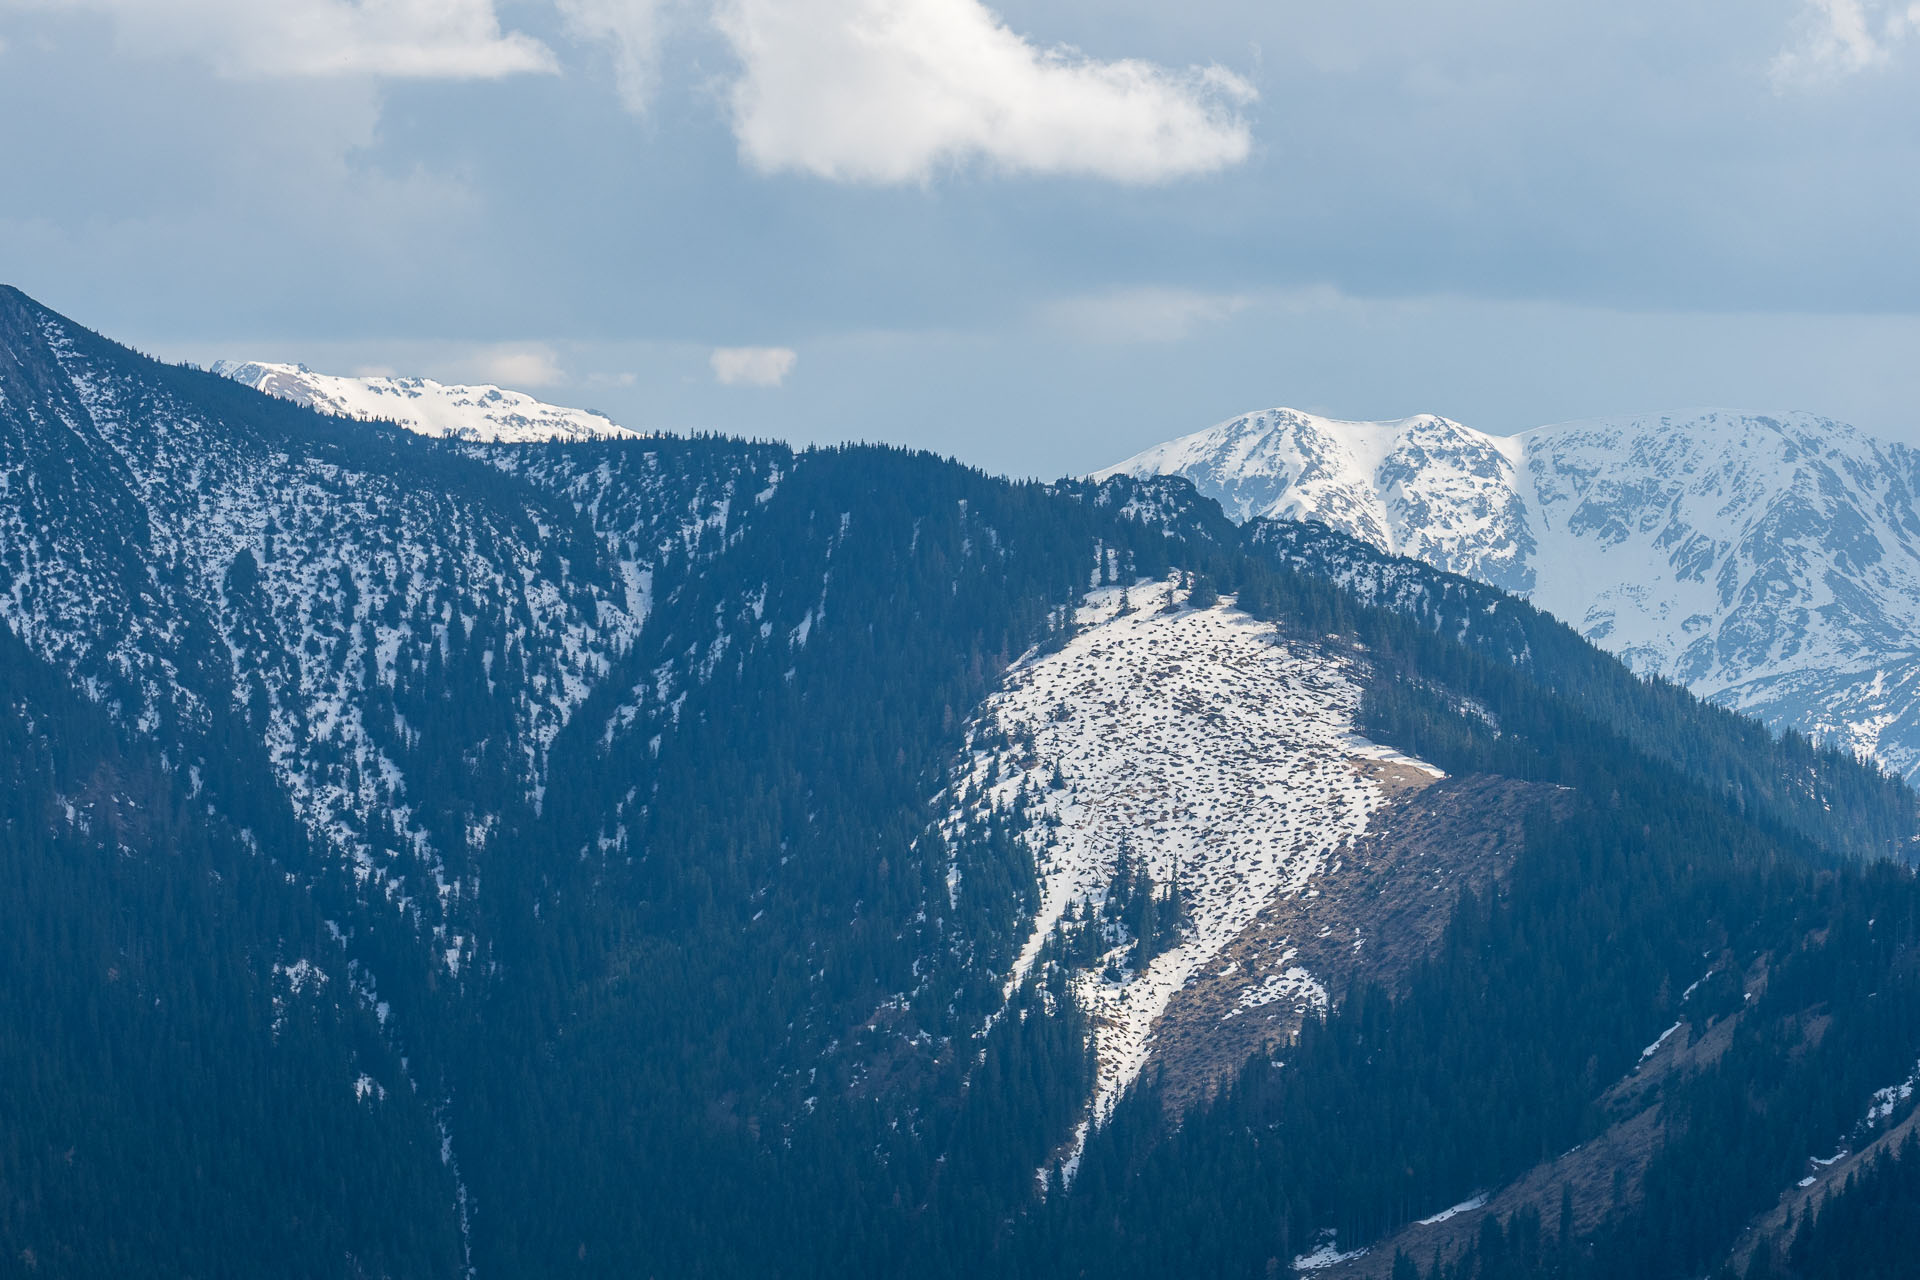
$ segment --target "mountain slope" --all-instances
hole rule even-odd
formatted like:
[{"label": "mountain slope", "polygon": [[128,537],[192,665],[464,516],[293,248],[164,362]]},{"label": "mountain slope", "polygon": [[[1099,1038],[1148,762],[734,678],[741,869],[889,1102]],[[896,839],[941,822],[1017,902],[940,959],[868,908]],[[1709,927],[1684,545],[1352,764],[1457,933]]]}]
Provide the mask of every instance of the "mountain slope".
[{"label": "mountain slope", "polygon": [[[1092,1114],[1104,1117],[1150,1056],[1149,1036],[1170,1002],[1274,901],[1304,893],[1392,794],[1432,782],[1440,771],[1369,742],[1355,730],[1361,690],[1349,665],[1314,648],[1277,643],[1271,628],[1224,602],[1202,603],[1170,581],[1092,591],[1077,613],[1078,633],[1061,649],[1018,663],[989,704],[956,787],[949,837],[963,838],[973,813],[1022,802],[1029,823],[1024,834],[1041,873],[1038,905],[1010,981],[1023,979],[1057,931],[1086,932],[1097,963],[1079,972],[1075,995],[1094,1018],[1098,1082]],[[1247,965],[1234,1006],[1245,1011],[1282,999],[1324,1009],[1328,994],[1306,968]]]},{"label": "mountain slope", "polygon": [[[1724,1064],[1660,1076],[1694,1115],[1746,1095],[1772,1108],[1740,1135],[1743,1178],[1712,1177],[1714,1148],[1673,1127],[1661,1166],[1612,1164],[1627,1189],[1580,1204],[1594,1257],[1659,1262],[1722,1246],[1796,1180],[1800,1148],[1840,1141],[1858,1106],[1920,1053],[1903,967],[1913,951],[1915,794],[1886,777],[1632,674],[1523,602],[1313,524],[1233,523],[1183,480],[1016,484],[917,453],[664,438],[482,443],[326,415],[204,372],[147,361],[10,291],[0,291],[0,624],[1,759],[0,864],[22,890],[6,904],[5,1078],[1,1184],[0,1256],[61,1259],[72,1274],[218,1274],[221,1231],[171,1223],[316,1222],[311,1241],[265,1227],[229,1250],[237,1271],[299,1274],[685,1276],[1281,1274],[1331,1229],[1344,1251],[1534,1171],[1541,1156],[1610,1132],[1609,1098],[1677,1017],[1746,1037]],[[229,1060],[190,1112],[161,1096],[212,1052]],[[1645,1182],[1690,1234],[1632,1235]],[[202,1177],[206,1133],[244,1152]]]},{"label": "mountain slope", "polygon": [[456,1204],[457,1172],[444,1164],[433,1104],[408,1084],[408,1062],[384,1036],[362,972],[331,941],[321,905],[258,852],[258,835],[208,807],[205,792],[148,741],[126,740],[103,713],[11,634],[0,628],[0,1077],[0,1127],[9,1135],[0,1162],[0,1245],[9,1275],[180,1277],[227,1275],[457,1277],[466,1273]]},{"label": "mountain slope", "polygon": [[[461,891],[461,866],[514,804],[540,805],[550,744],[589,690],[636,637],[651,605],[648,582],[663,561],[688,554],[683,536],[727,508],[735,476],[684,469],[650,492],[652,520],[602,535],[573,506],[508,479],[496,467],[369,427],[327,419],[198,372],[148,365],[63,319],[19,301],[4,308],[0,384],[11,428],[0,444],[8,573],[0,617],[132,725],[194,744],[222,716],[241,715],[311,838],[406,913],[440,927]],[[477,791],[462,784],[451,760],[495,775]],[[451,721],[442,711],[454,686],[479,692]],[[187,761],[211,773],[226,760],[196,745]]]},{"label": "mountain slope", "polygon": [[491,443],[527,443],[548,440],[578,440],[640,437],[597,413],[544,403],[526,394],[490,385],[444,384],[430,379],[381,376],[348,377],[316,373],[301,364],[219,361],[211,371],[259,391],[330,414],[356,419],[390,421],[425,436]]},{"label": "mountain slope", "polygon": [[[1257,520],[1244,528],[1248,543],[1285,568],[1336,584],[1353,599],[1386,610],[1482,659],[1471,670],[1455,672],[1453,688],[1477,723],[1508,735],[1511,749],[1498,770],[1528,777],[1559,777],[1564,752],[1556,740],[1572,726],[1552,723],[1561,715],[1603,726],[1641,754],[1675,768],[1746,814],[1836,855],[1913,861],[1920,846],[1913,837],[1918,796],[1893,778],[1834,747],[1822,747],[1794,731],[1773,737],[1761,722],[1700,700],[1668,681],[1639,677],[1544,612],[1473,580],[1379,552],[1369,544],[1314,524]],[[1383,684],[1378,698],[1408,733],[1455,738],[1446,710],[1415,683]],[[1423,665],[1418,658],[1403,658],[1404,637],[1383,642],[1378,662]],[[1851,815],[1844,825],[1832,821],[1836,811]],[[1574,705],[1556,708],[1562,695]],[[1531,733],[1512,734],[1523,723]]]},{"label": "mountain slope", "polygon": [[1641,671],[1677,681],[1715,701],[1875,756],[1900,775],[1920,779],[1920,644],[1920,456],[1903,446],[1881,444],[1842,424],[1802,414],[1774,418],[1716,412],[1545,427],[1510,437],[1491,437],[1438,417],[1351,424],[1282,409],[1249,415],[1148,451],[1099,474],[1181,474],[1239,518],[1315,519],[1375,545],[1525,596]]}]

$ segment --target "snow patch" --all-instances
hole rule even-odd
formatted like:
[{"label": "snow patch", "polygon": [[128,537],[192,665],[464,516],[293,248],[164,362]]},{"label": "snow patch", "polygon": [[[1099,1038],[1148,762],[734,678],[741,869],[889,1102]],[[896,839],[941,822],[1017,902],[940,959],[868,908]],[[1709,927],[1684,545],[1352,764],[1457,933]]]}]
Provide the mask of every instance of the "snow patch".
[{"label": "snow patch", "polygon": [[1344,1252],[1338,1250],[1334,1232],[1322,1232],[1313,1250],[1295,1257],[1292,1264],[1294,1271],[1311,1271],[1325,1269],[1363,1256],[1369,1251],[1365,1248]]},{"label": "snow patch", "polygon": [[1654,1055],[1668,1039],[1684,1025],[1684,1020],[1678,1021],[1660,1034],[1656,1039],[1641,1051],[1638,1061],[1643,1063]]},{"label": "snow patch", "polygon": [[1485,1207],[1489,1201],[1489,1197],[1484,1193],[1479,1193],[1467,1200],[1452,1206],[1432,1216],[1417,1220],[1417,1224],[1423,1226],[1433,1226],[1447,1221],[1460,1214],[1479,1210]]}]

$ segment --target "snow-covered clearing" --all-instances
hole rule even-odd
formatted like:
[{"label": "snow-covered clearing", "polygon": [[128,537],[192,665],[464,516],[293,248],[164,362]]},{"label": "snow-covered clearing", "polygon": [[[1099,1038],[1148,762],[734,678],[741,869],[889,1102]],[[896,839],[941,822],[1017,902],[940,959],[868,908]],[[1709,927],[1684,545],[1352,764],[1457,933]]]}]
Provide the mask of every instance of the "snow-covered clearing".
[{"label": "snow-covered clearing", "polygon": [[1890,1119],[1899,1107],[1913,1098],[1916,1084],[1920,1084],[1920,1063],[1916,1063],[1914,1073],[1896,1084],[1876,1090],[1872,1097],[1872,1103],[1863,1122],[1864,1128],[1871,1129]]},{"label": "snow-covered clearing", "polygon": [[1363,1256],[1369,1251],[1365,1248],[1344,1252],[1338,1250],[1335,1235],[1331,1231],[1322,1233],[1313,1251],[1299,1255],[1293,1259],[1293,1270],[1301,1272],[1325,1269]]},{"label": "snow-covered clearing", "polygon": [[[1074,975],[1077,992],[1094,1021],[1098,1066],[1093,1115],[1103,1119],[1149,1058],[1152,1026],[1170,1000],[1277,896],[1310,892],[1309,882],[1343,844],[1363,831],[1385,796],[1362,765],[1391,761],[1439,772],[1358,736],[1354,722],[1361,695],[1349,659],[1279,641],[1274,628],[1238,610],[1230,599],[1194,611],[1173,580],[1091,591],[1078,613],[1079,630],[1061,650],[1018,663],[973,730],[973,757],[963,763],[948,829],[961,829],[989,803],[1004,809],[1025,792],[1030,820],[1026,833],[1042,883],[1039,908],[1007,986],[1024,978],[1063,919],[1103,904],[1123,849],[1129,849],[1165,898],[1177,881],[1189,918],[1184,938],[1139,971],[1092,968]],[[1313,980],[1302,971],[1283,979],[1300,986]]]}]

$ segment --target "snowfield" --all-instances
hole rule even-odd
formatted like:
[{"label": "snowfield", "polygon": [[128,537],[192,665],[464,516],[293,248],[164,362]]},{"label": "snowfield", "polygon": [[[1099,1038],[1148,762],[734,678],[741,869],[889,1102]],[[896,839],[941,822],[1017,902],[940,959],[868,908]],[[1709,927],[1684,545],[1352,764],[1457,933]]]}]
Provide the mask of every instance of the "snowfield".
[{"label": "snowfield", "polygon": [[[1389,762],[1440,772],[1360,737],[1354,723],[1360,700],[1349,659],[1291,645],[1226,599],[1205,610],[1187,608],[1186,593],[1172,580],[1093,590],[1077,613],[1078,631],[1061,650],[1018,663],[972,730],[946,828],[956,835],[988,804],[1004,810],[1025,794],[1030,821],[1024,832],[1038,868],[1042,896],[1029,936],[1008,980],[1009,992],[1024,978],[1070,910],[1082,914],[1103,904],[1124,848],[1145,867],[1163,898],[1177,882],[1189,916],[1184,939],[1138,971],[1109,969],[1124,962],[1124,943],[1073,979],[1094,1024],[1098,1065],[1093,1114],[1102,1120],[1150,1057],[1153,1025],[1171,999],[1277,896],[1302,893],[1343,844],[1363,831],[1385,796],[1365,768]],[[1289,996],[1324,1008],[1326,993],[1303,968],[1249,988],[1242,1008]]]}]

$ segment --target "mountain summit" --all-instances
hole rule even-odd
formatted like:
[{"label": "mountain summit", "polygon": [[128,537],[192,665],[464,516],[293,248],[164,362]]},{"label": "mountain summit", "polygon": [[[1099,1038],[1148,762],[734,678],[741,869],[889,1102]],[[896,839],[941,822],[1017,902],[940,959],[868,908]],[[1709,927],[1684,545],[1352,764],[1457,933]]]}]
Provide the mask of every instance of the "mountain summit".
[{"label": "mountain summit", "polygon": [[1645,673],[1681,682],[1704,697],[1874,756],[1911,782],[1920,777],[1920,499],[1920,453],[1875,440],[1845,424],[1806,414],[1769,416],[1714,410],[1568,423],[1499,438],[1433,415],[1388,422],[1344,422],[1281,408],[1254,413],[1161,445],[1097,474],[1183,475],[1240,521],[1263,517],[1318,521],[1391,551],[1521,594]]}]

